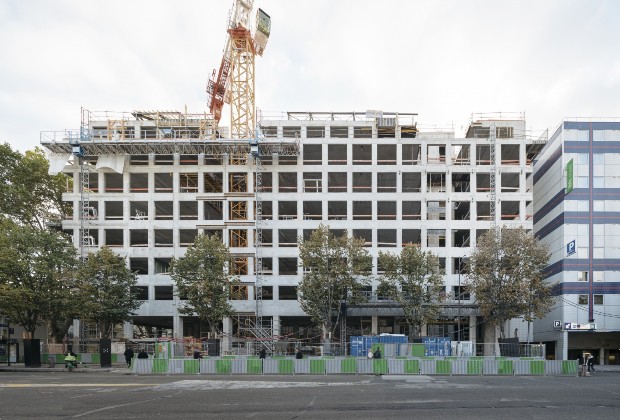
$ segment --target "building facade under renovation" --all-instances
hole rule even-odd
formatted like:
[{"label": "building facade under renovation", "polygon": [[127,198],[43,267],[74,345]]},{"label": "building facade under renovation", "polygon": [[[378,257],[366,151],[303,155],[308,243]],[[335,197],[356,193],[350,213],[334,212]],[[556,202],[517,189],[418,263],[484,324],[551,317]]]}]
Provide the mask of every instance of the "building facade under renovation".
[{"label": "building facade under renovation", "polygon": [[534,231],[541,241],[549,245],[551,254],[547,281],[556,284],[557,304],[544,319],[535,321],[535,340],[547,342],[547,351],[562,359],[576,359],[581,352],[586,351],[594,355],[597,364],[616,364],[620,363],[620,323],[618,308],[620,287],[620,162],[620,123],[611,121],[585,121],[567,120],[560,125],[536,160],[534,176]]},{"label": "building facade under renovation", "polygon": [[[272,340],[295,340],[302,343],[316,343],[320,334],[298,304],[297,287],[304,272],[299,263],[298,242],[323,223],[335,233],[362,238],[373,259],[373,283],[366,291],[369,302],[350,307],[339,338],[374,333],[410,333],[398,307],[375,293],[382,272],[376,261],[380,251],[399,253],[403,246],[418,246],[437,255],[443,268],[446,300],[437,322],[423,326],[422,335],[449,337],[454,340],[483,342],[485,334],[484,323],[464,286],[463,261],[476,246],[476,238],[493,226],[532,227],[532,161],[546,141],[527,137],[524,116],[474,116],[464,137],[456,137],[453,130],[427,130],[418,127],[415,114],[371,111],[358,113],[289,113],[275,117],[261,117],[262,134],[254,138],[229,140],[225,130],[216,130],[206,115],[171,112],[136,112],[114,116],[84,112],[80,131],[42,134],[42,144],[50,153],[51,168],[71,176],[64,199],[73,205],[61,224],[83,255],[107,245],[126,258],[128,266],[139,274],[138,295],[144,301],[133,320],[116,334],[131,339],[162,337],[204,337],[208,334],[197,318],[183,316],[176,311],[181,302],[169,274],[170,259],[181,257],[198,234],[219,234],[234,256],[232,268],[243,284],[230,296],[237,316],[222,320],[224,351],[234,351],[256,336],[249,330],[257,318],[268,324]],[[77,340],[97,334],[87,325],[76,322],[72,331]],[[523,339],[519,322],[508,330]],[[254,293],[258,283],[263,293]]]}]

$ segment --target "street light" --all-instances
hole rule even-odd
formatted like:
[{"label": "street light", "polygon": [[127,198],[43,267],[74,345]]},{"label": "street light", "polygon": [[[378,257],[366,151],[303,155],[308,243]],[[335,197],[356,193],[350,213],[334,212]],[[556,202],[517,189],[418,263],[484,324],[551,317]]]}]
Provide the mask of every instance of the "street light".
[{"label": "street light", "polygon": [[5,317],[5,319],[7,330],[7,364],[10,368],[11,363],[10,340],[10,336],[11,332],[10,323],[11,319],[9,317]]}]

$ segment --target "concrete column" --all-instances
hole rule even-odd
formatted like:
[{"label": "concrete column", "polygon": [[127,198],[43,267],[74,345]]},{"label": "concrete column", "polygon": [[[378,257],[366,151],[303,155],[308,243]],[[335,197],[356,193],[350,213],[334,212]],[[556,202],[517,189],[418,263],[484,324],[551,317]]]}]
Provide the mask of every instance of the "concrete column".
[{"label": "concrete column", "polygon": [[375,335],[378,334],[378,317],[376,316],[372,316],[371,321],[371,334]]},{"label": "concrete column", "polygon": [[179,339],[183,338],[183,320],[181,316],[177,314],[173,316],[173,336],[175,339]]},{"label": "concrete column", "polygon": [[225,317],[223,320],[223,332],[221,344],[221,348],[222,354],[230,354],[232,351],[232,343],[233,325],[233,321],[231,317]]},{"label": "concrete column", "polygon": [[277,338],[281,335],[281,323],[280,316],[274,315],[272,319],[273,331],[273,336]]},{"label": "concrete column", "polygon": [[601,346],[599,353],[599,363],[600,365],[604,365],[605,363],[605,349],[602,347]]},{"label": "concrete column", "polygon": [[133,331],[133,323],[129,322],[124,322],[123,325],[123,332],[124,338],[130,340],[134,338]]},{"label": "concrete column", "polygon": [[472,349],[475,354],[476,338],[476,322],[477,318],[476,315],[470,315],[469,318],[469,339],[472,343]]}]

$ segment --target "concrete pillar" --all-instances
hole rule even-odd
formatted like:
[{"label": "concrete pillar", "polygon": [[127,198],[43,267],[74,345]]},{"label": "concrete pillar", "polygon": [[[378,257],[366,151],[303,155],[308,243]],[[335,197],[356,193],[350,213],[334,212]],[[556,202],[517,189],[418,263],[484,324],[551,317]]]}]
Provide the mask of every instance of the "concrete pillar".
[{"label": "concrete pillar", "polygon": [[173,338],[178,339],[184,338],[183,337],[183,320],[181,316],[177,314],[178,315],[173,315]]},{"label": "concrete pillar", "polygon": [[472,343],[472,349],[475,356],[476,342],[476,333],[477,329],[476,326],[476,322],[477,318],[476,315],[470,315],[469,318],[469,339]]},{"label": "concrete pillar", "polygon": [[375,335],[378,334],[378,317],[376,316],[372,316],[371,321],[371,334]]},{"label": "concrete pillar", "polygon": [[134,338],[133,331],[133,323],[129,322],[124,322],[123,325],[123,334],[124,338],[130,340]]},{"label": "concrete pillar", "polygon": [[233,321],[231,317],[225,317],[223,320],[223,332],[221,344],[221,350],[222,354],[230,354],[232,351],[232,345],[233,325]]},{"label": "concrete pillar", "polygon": [[273,329],[272,333],[275,338],[275,339],[279,339],[279,337],[281,334],[281,323],[280,316],[278,316],[274,315],[272,319],[272,329]]},{"label": "concrete pillar", "polygon": [[599,363],[600,365],[604,365],[605,363],[605,350],[602,346],[599,351]]}]

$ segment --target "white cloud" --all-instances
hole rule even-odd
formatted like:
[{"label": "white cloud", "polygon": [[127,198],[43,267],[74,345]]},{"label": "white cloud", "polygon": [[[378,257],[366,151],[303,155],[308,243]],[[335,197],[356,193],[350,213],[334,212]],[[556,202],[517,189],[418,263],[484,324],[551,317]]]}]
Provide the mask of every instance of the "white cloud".
[{"label": "white cloud", "polygon": [[[467,121],[471,112],[504,111],[525,111],[529,125],[538,131],[555,125],[565,116],[620,116],[620,66],[614,43],[620,36],[620,28],[616,23],[620,4],[612,1],[443,1],[295,0],[257,0],[253,2],[272,16],[272,34],[264,56],[257,59],[257,105],[264,111],[363,111],[367,109],[419,113],[419,123],[443,125],[454,122],[458,128]],[[233,1],[166,0],[80,0],[32,1],[6,0],[0,4],[0,50],[0,142],[9,142],[23,151],[39,144],[39,131],[78,127],[81,105],[92,110],[181,109],[187,104],[189,111],[200,112],[207,108],[205,85],[212,70],[220,65],[228,13]]]}]

